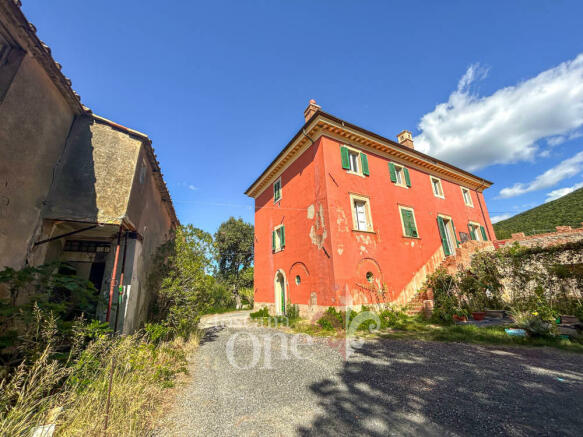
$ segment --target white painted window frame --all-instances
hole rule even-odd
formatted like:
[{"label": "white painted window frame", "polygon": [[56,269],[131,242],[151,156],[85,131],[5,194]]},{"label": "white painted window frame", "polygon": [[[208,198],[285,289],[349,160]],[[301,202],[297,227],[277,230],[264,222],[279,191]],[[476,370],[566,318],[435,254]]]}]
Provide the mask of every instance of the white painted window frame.
[{"label": "white painted window frame", "polygon": [[455,250],[457,247],[457,237],[455,233],[455,231],[452,225],[452,220],[451,216],[446,215],[442,214],[438,214],[441,218],[448,221],[448,223],[444,223],[445,228],[448,241],[448,244],[455,255]]},{"label": "white painted window frame", "polygon": [[351,154],[356,154],[357,156],[356,163],[357,161],[357,167],[358,167],[357,171],[353,171],[351,168],[345,171],[348,172],[346,173],[357,175],[362,177],[366,177],[363,173],[363,169],[361,153],[364,153],[357,149],[347,144],[343,144],[342,146],[346,148],[348,150],[349,158],[349,167],[351,164]]},{"label": "white painted window frame", "polygon": [[[395,170],[395,175],[398,181],[394,182],[394,185],[405,188],[409,188],[406,183],[405,175],[404,166],[393,161],[391,162],[393,163]],[[399,179],[401,180],[399,183]]]},{"label": "white painted window frame", "polygon": [[[481,224],[477,223],[478,222],[469,221],[468,224],[469,225],[474,227],[474,231],[477,238],[474,240],[472,241],[483,241],[483,238],[481,234]],[[470,234],[470,238],[471,240],[471,236]]]},{"label": "white painted window frame", "polygon": [[[373,233],[374,231],[372,216],[371,212],[370,199],[369,197],[353,193],[349,194],[353,225],[353,231],[362,232],[368,232]],[[359,229],[355,201],[364,202],[365,206],[365,214],[367,222],[367,230],[363,230]]]},{"label": "white painted window frame", "polygon": [[[274,203],[280,202],[283,196],[283,193],[281,181],[281,176],[273,182],[273,193]],[[279,183],[279,197],[276,201],[275,196],[275,192],[276,192],[275,188],[277,183]]]},{"label": "white painted window frame", "polygon": [[[461,186],[460,187],[461,191],[463,200],[465,205],[469,207],[474,207],[473,200],[471,194],[471,190],[465,187]],[[466,191],[468,195],[469,203],[466,200],[465,193]]]},{"label": "white painted window frame", "polygon": [[[433,176],[430,175],[430,182],[432,191],[434,195],[434,197],[445,199],[445,198],[442,181],[440,178]],[[435,192],[434,185],[434,181],[437,181],[439,185],[439,188],[441,192],[441,194],[436,194]]]},{"label": "white painted window frame", "polygon": [[281,239],[280,232],[277,232],[285,225],[281,224],[277,226],[276,225],[273,229],[274,234],[275,233],[276,238],[276,242],[274,250],[274,253],[280,252],[280,251],[284,250],[285,246],[281,247]]}]

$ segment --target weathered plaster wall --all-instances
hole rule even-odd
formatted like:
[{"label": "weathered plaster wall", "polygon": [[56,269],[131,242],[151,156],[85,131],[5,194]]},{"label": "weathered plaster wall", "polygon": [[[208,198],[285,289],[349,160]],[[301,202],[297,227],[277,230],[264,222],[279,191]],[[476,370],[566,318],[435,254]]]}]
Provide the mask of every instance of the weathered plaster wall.
[{"label": "weathered plaster wall", "polygon": [[67,143],[65,155],[58,169],[54,189],[50,192],[49,201],[44,216],[50,219],[66,218],[72,220],[106,223],[120,223],[128,208],[129,197],[141,147],[142,141],[107,125],[95,121],[92,116],[83,116],[76,119]]},{"label": "weathered plaster wall", "polygon": [[[474,207],[465,206],[459,185],[441,178],[445,199],[434,196],[428,173],[402,162],[410,170],[411,188],[401,187],[391,183],[387,159],[365,150],[368,157],[370,176],[362,176],[351,174],[342,169],[340,150],[341,143],[334,139],[323,136],[322,144],[330,177],[327,181],[333,251],[335,257],[334,272],[337,291],[354,304],[374,303],[378,301],[401,302],[400,295],[404,292],[410,294],[410,282],[418,283],[422,280],[417,273],[423,271],[430,273],[439,263],[441,243],[437,223],[437,215],[442,214],[452,217],[457,232],[467,232],[468,220],[492,227],[489,220],[484,221],[475,190],[471,191]],[[369,197],[374,233],[353,230],[352,214],[349,193]],[[403,237],[399,205],[414,208],[419,238]],[[365,278],[368,271],[373,273],[375,280],[372,285]]]},{"label": "weathered plaster wall", "polygon": [[[258,307],[265,305],[274,310],[274,278],[278,270],[285,271],[289,302],[299,305],[303,315],[311,316],[330,305],[357,305],[385,302],[405,304],[415,295],[427,275],[435,270],[444,259],[437,223],[437,214],[443,214],[452,217],[457,231],[467,232],[468,221],[481,223],[494,235],[482,194],[472,191],[473,207],[465,206],[459,184],[441,178],[445,199],[433,196],[429,174],[404,163],[409,169],[412,187],[404,188],[391,183],[387,159],[365,150],[368,157],[370,176],[351,175],[341,167],[340,141],[323,135],[281,174],[282,198],[278,203],[273,203],[273,185],[269,186],[256,200],[255,231],[255,301]],[[362,232],[353,230],[350,194],[359,194],[369,198],[374,232]],[[399,204],[414,208],[419,238],[406,238],[402,234]],[[285,224],[286,245],[282,252],[272,253],[271,231],[279,224]],[[371,284],[366,278],[367,272],[372,272],[375,278]],[[300,275],[301,283],[296,285],[295,275]]]},{"label": "weathered plaster wall", "polygon": [[151,270],[153,259],[159,246],[168,240],[171,235],[173,227],[172,219],[169,213],[167,203],[170,199],[163,199],[157,186],[153,168],[147,157],[146,150],[142,144],[135,171],[127,212],[127,221],[132,224],[143,238],[142,240],[134,240],[134,256],[131,262],[126,260],[128,270],[127,279],[124,284],[131,283],[131,290],[127,303],[126,316],[123,327],[123,332],[128,333],[139,327],[146,319],[154,290],[148,287],[148,276]]},{"label": "weathered plaster wall", "polygon": [[[272,184],[256,199],[255,232],[255,300],[257,304],[274,302],[274,281],[277,270],[282,270],[286,276],[287,301],[291,303],[316,306],[338,304],[333,288],[332,258],[325,184],[326,172],[321,145],[319,141],[312,145],[281,174],[282,190],[281,200],[274,204]],[[285,248],[280,252],[272,253],[272,230],[281,223],[285,226]],[[296,284],[295,276],[300,275],[300,284]]]},{"label": "weathered plaster wall", "polygon": [[17,73],[0,106],[0,269],[5,266],[20,267],[24,264],[29,250],[41,223],[40,214],[52,183],[54,168],[63,151],[68,133],[75,114],[42,68],[30,55],[26,55],[23,60]]}]

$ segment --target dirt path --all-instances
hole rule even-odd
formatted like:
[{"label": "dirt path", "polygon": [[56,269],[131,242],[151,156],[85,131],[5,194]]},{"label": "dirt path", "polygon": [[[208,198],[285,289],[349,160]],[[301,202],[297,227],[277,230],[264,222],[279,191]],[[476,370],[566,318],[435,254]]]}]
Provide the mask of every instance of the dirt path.
[{"label": "dirt path", "polygon": [[[581,435],[583,428],[583,356],[550,349],[485,347],[465,344],[410,341],[372,341],[364,343],[345,361],[342,347],[323,339],[308,341],[305,336],[298,339],[271,329],[240,325],[236,327],[213,327],[208,329],[192,365],[193,382],[184,388],[172,413],[165,421],[166,428],[158,435],[196,436],[265,435],[373,435]],[[266,344],[271,352],[265,354]]]}]

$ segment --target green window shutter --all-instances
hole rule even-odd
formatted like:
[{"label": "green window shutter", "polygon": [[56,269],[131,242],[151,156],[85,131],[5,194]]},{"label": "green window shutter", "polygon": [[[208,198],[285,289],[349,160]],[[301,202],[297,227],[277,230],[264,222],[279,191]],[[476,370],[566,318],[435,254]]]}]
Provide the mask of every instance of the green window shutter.
[{"label": "green window shutter", "polygon": [[409,223],[408,212],[410,211],[403,209],[401,209],[401,214],[403,222],[404,232],[405,232],[405,236],[409,236],[410,229],[409,228]]},{"label": "green window shutter", "polygon": [[412,211],[403,209],[401,211],[402,213],[403,223],[405,230],[405,235],[411,237],[417,237],[418,235]]},{"label": "green window shutter", "polygon": [[362,166],[362,170],[363,174],[367,176],[369,175],[369,171],[368,160],[367,155],[363,153],[360,153],[361,160]]},{"label": "green window shutter", "polygon": [[281,188],[280,181],[278,181],[274,183],[274,201],[276,201],[280,199],[281,193]]},{"label": "green window shutter", "polygon": [[389,168],[390,178],[391,182],[396,183],[397,181],[396,172],[394,164],[391,162],[388,163]]},{"label": "green window shutter", "polygon": [[483,226],[480,226],[480,228],[484,241],[488,241],[488,240],[485,229]]},{"label": "green window shutter", "polygon": [[350,168],[349,155],[348,148],[341,146],[340,150],[341,152],[341,156],[342,168],[345,169],[349,170]]},{"label": "green window shutter", "polygon": [[475,234],[473,226],[470,224],[468,224],[468,228],[471,240],[475,240],[477,239]]},{"label": "green window shutter", "polygon": [[276,237],[275,232],[277,231],[272,231],[272,251],[275,251],[276,249]]},{"label": "green window shutter", "polygon": [[452,227],[455,240],[456,240],[456,246],[459,247],[460,245],[460,241],[458,239],[454,223],[452,218],[451,223]]},{"label": "green window shutter", "polygon": [[414,218],[413,213],[412,211],[408,211],[409,230],[409,233],[411,237],[417,237],[417,230],[416,230]]},{"label": "green window shutter", "polygon": [[281,234],[280,235],[281,246],[282,248],[285,247],[285,228],[283,225],[280,229]]},{"label": "green window shutter", "polygon": [[405,167],[403,168],[405,179],[406,185],[407,187],[411,187],[411,184],[409,172],[407,168]]},{"label": "green window shutter", "polygon": [[447,256],[451,255],[451,253],[447,240],[445,226],[442,217],[438,216],[437,220],[438,224],[438,227],[445,255]]}]

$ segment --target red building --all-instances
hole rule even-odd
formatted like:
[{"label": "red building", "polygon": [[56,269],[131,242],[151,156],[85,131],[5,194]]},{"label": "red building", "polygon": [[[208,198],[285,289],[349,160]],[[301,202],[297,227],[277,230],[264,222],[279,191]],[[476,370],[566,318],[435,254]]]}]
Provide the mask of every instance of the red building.
[{"label": "red building", "polygon": [[312,99],[305,113],[306,123],[245,193],[255,199],[255,301],[257,307],[268,306],[271,312],[280,314],[287,304],[298,304],[303,315],[310,315],[332,306],[390,303],[404,305],[412,299],[430,273],[465,240],[493,240],[494,233],[482,192],[493,183],[415,150],[410,132],[403,131],[395,142],[323,112]]}]

